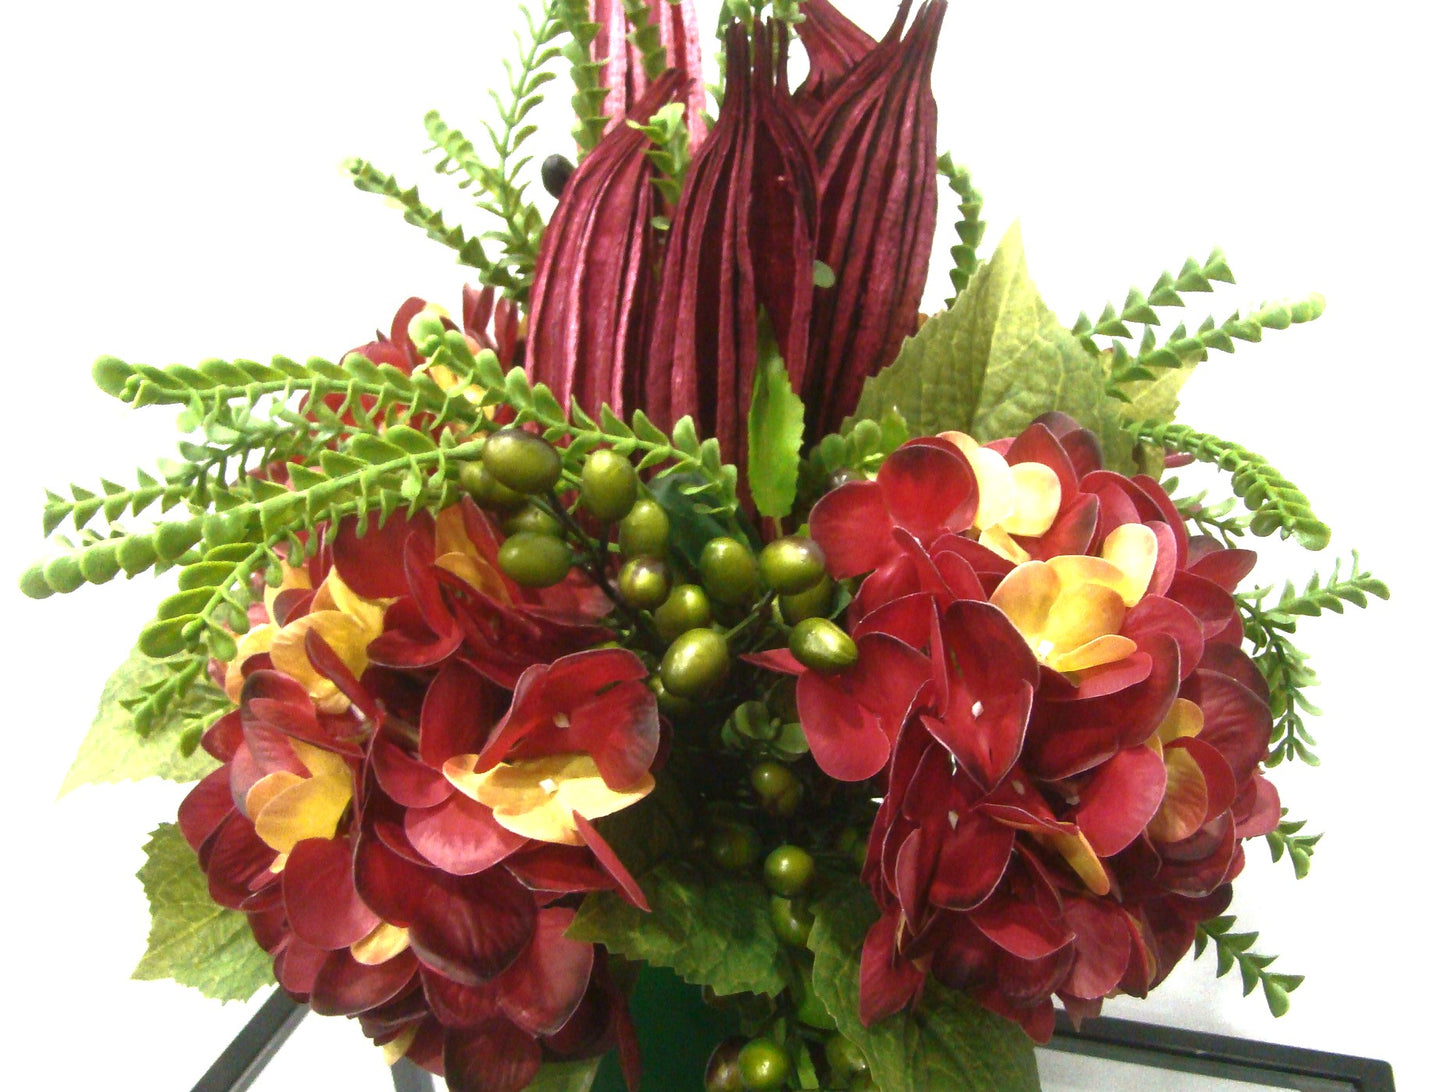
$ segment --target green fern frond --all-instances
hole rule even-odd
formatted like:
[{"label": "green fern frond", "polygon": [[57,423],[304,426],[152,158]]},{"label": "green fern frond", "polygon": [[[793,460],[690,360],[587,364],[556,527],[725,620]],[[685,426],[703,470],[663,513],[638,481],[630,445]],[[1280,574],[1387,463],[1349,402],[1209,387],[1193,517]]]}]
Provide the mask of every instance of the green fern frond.
[{"label": "green fern frond", "polygon": [[1364,609],[1370,596],[1384,600],[1390,597],[1386,584],[1361,568],[1359,551],[1352,551],[1352,566],[1348,575],[1342,577],[1343,558],[1338,560],[1331,575],[1325,580],[1318,571],[1312,575],[1302,590],[1297,591],[1291,581],[1286,582],[1275,605],[1265,612],[1265,617],[1278,626],[1293,628],[1291,619],[1302,616],[1319,617],[1324,610],[1342,614],[1347,603]]},{"label": "green fern frond", "polygon": [[638,50],[642,58],[644,74],[648,81],[655,80],[666,68],[666,51],[661,39],[659,27],[652,22],[649,0],[624,0],[624,13],[633,30],[628,36],[629,42]]},{"label": "green fern frond", "polygon": [[1237,920],[1232,916],[1221,916],[1202,923],[1196,927],[1195,958],[1199,958],[1212,940],[1217,949],[1217,977],[1223,977],[1237,965],[1242,979],[1244,996],[1248,996],[1258,986],[1262,985],[1270,1013],[1277,1018],[1283,1016],[1289,1009],[1289,995],[1303,983],[1303,976],[1281,974],[1268,970],[1278,957],[1260,955],[1252,950],[1258,938],[1258,933],[1230,933]]},{"label": "green fern frond", "polygon": [[483,282],[513,293],[520,287],[507,271],[489,258],[480,240],[465,233],[460,227],[448,226],[441,213],[431,208],[421,201],[416,187],[403,189],[394,176],[385,174],[369,162],[354,158],[344,164],[358,189],[385,197],[399,206],[407,223],[423,229],[430,238],[447,246],[458,254],[458,263],[477,269]]},{"label": "green fern frond", "polygon": [[1186,260],[1178,274],[1161,273],[1147,296],[1136,287],[1129,288],[1123,306],[1117,309],[1113,303],[1106,304],[1097,318],[1092,321],[1082,312],[1071,331],[1092,351],[1102,351],[1094,339],[1100,337],[1132,338],[1131,323],[1147,326],[1159,326],[1160,320],[1154,308],[1185,306],[1181,293],[1205,293],[1213,291],[1213,283],[1235,283],[1222,251],[1216,247],[1203,264],[1191,257]]},{"label": "green fern frond", "polygon": [[590,21],[588,0],[559,0],[559,17],[571,39],[562,53],[569,63],[574,92],[571,101],[575,119],[573,135],[578,147],[580,161],[599,142],[606,128],[607,119],[602,110],[608,93],[601,85],[599,76],[604,64],[592,60],[590,49],[600,29],[599,25]]},{"label": "green fern frond", "polygon": [[1265,835],[1273,861],[1277,863],[1288,854],[1296,879],[1303,879],[1309,872],[1315,847],[1322,837],[1322,833],[1302,835],[1305,820],[1285,821],[1288,809],[1281,809],[1281,820],[1276,829]]},{"label": "green fern frond", "polygon": [[1236,444],[1177,423],[1146,422],[1126,426],[1136,439],[1157,445],[1168,451],[1190,454],[1203,461],[1214,464],[1231,475],[1231,487],[1253,514],[1249,530],[1262,538],[1278,532],[1282,537],[1295,539],[1308,550],[1320,550],[1329,544],[1330,529],[1315,516],[1304,494],[1261,457]]},{"label": "green fern frond", "polygon": [[675,206],[680,196],[683,181],[690,162],[690,139],[686,124],[686,106],[682,103],[669,103],[653,115],[646,124],[628,121],[628,125],[645,134],[653,145],[646,155],[657,172],[653,180],[667,205]]},{"label": "green fern frond", "polygon": [[[977,249],[981,244],[986,224],[980,217],[984,199],[973,185],[970,173],[966,168],[954,164],[950,153],[946,153],[938,160],[938,171],[946,178],[950,190],[958,197],[960,218],[954,226],[960,241],[950,251],[954,264],[949,273],[955,297],[963,294],[978,264]],[[952,306],[954,299],[950,298],[944,306]]]}]

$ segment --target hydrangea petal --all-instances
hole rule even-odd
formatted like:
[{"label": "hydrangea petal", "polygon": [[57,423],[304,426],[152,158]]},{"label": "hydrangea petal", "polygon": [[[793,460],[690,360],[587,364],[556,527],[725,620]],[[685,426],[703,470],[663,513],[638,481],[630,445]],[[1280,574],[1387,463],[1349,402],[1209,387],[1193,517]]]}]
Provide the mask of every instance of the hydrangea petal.
[{"label": "hydrangea petal", "polygon": [[356,892],[352,876],[352,851],[350,843],[342,838],[323,839],[313,838],[298,842],[289,853],[282,877],[283,897],[289,922],[296,935],[309,943],[328,949],[344,948],[368,935],[379,923],[380,918],[364,904]]},{"label": "hydrangea petal", "polygon": [[1096,769],[1081,793],[1078,809],[1070,817],[1100,856],[1112,857],[1137,837],[1151,821],[1165,796],[1167,779],[1164,759],[1146,746],[1124,749]]},{"label": "hydrangea petal", "polygon": [[528,948],[497,980],[499,1007],[514,1024],[536,1036],[557,1033],[578,1008],[590,982],[596,951],[593,945],[569,939],[565,933],[575,917],[574,909],[550,908],[539,910],[536,929]]},{"label": "hydrangea petal", "polygon": [[354,1016],[384,1003],[399,994],[412,980],[416,971],[416,961],[406,952],[385,963],[370,966],[358,963],[345,948],[330,953],[319,968],[310,998],[311,1007],[322,1016]]},{"label": "hydrangea petal", "polygon": [[362,964],[373,965],[384,963],[398,955],[409,947],[409,931],[382,920],[364,937],[354,942],[349,946],[352,957]]}]

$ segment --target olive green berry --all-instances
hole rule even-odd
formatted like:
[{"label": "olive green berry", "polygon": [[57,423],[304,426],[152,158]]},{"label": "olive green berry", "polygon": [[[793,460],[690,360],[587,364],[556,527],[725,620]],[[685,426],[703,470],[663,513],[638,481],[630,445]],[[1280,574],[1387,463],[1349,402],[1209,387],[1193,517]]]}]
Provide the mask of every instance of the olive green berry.
[{"label": "olive green berry", "polygon": [[810,885],[815,874],[816,866],[813,857],[803,848],[793,845],[782,845],[775,848],[764,861],[764,875],[766,886],[776,895],[791,897],[798,895]]},{"label": "olive green berry", "polygon": [[758,561],[764,581],[780,595],[796,595],[807,591],[817,585],[826,575],[824,554],[820,546],[813,540],[802,536],[793,535],[777,539],[765,546],[759,555]]},{"label": "olive green berry", "polygon": [[670,579],[666,564],[661,560],[650,557],[637,557],[625,563],[618,576],[618,590],[624,602],[636,609],[653,610],[663,605],[669,597]]},{"label": "olive green berry", "polygon": [[806,618],[826,616],[832,612],[836,582],[826,575],[810,588],[798,594],[780,596],[778,603],[783,620],[789,625],[794,626]]},{"label": "olive green berry", "polygon": [[726,641],[721,634],[706,628],[695,628],[682,634],[671,643],[662,660],[660,674],[663,683],[668,691],[678,696],[691,699],[705,697],[716,691],[727,677],[730,666],[730,655]]},{"label": "olive green berry", "polygon": [[731,606],[743,605],[755,600],[759,590],[759,571],[757,561],[749,547],[734,539],[720,535],[706,543],[699,556],[698,565],[704,587],[714,601]]},{"label": "olive green berry", "polygon": [[533,495],[549,492],[558,481],[562,467],[560,455],[551,443],[520,428],[505,428],[490,435],[482,449],[482,459],[488,471],[502,484],[522,494]]},{"label": "olive green berry", "polygon": [[769,919],[775,934],[784,943],[797,948],[805,948],[814,922],[814,916],[803,899],[792,899],[781,896],[771,896],[769,904]]},{"label": "olive green berry", "polygon": [[616,522],[630,512],[636,502],[639,483],[637,473],[630,461],[616,451],[603,448],[589,454],[582,468],[579,498],[582,507],[597,519],[606,523]]},{"label": "olive green berry", "polygon": [[858,659],[857,645],[842,629],[828,619],[813,617],[802,620],[794,627],[789,637],[789,648],[796,659],[806,667],[823,674],[837,673],[851,667]]},{"label": "olive green berry", "polygon": [[665,510],[653,499],[644,497],[637,500],[619,525],[619,547],[624,558],[629,559],[641,556],[666,558],[670,534],[670,521]]},{"label": "olive green berry", "polygon": [[571,551],[565,542],[553,536],[532,532],[522,532],[506,539],[498,552],[498,565],[506,575],[522,586],[537,588],[555,585],[566,577],[572,566]]},{"label": "olive green berry", "polygon": [[497,512],[510,512],[522,506],[528,500],[525,495],[507,487],[495,478],[479,459],[464,464],[458,474],[458,484],[480,507]]},{"label": "olive green berry", "polygon": [[527,533],[539,534],[561,539],[565,533],[563,527],[553,515],[537,505],[528,503],[507,517],[502,523],[503,530],[508,535]]},{"label": "olive green berry", "polygon": [[654,621],[659,633],[664,640],[671,641],[688,630],[708,627],[712,621],[711,605],[703,588],[695,584],[682,584],[672,588],[666,600],[654,611]]}]

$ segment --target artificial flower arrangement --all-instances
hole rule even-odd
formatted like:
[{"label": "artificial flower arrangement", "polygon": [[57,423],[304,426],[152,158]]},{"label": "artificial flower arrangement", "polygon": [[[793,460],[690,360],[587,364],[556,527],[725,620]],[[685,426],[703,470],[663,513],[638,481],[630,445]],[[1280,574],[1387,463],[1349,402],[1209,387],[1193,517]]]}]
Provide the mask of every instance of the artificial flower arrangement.
[{"label": "artificial flower arrangement", "polygon": [[[493,161],[434,114],[427,124],[442,161],[500,226],[473,238],[368,162],[350,164],[357,186],[388,197],[480,275],[456,313],[408,299],[383,334],[334,361],[205,361],[194,367],[96,362],[97,385],[130,405],[180,408],[180,462],[47,498],[44,528],[76,536],[21,580],[35,597],[153,570],[174,570],[177,583],[110,684],[71,781],[161,776],[198,783],[146,847],[153,930],[139,977],[172,977],[222,999],[247,997],[272,980],[319,1013],[353,1017],[390,1062],[406,1056],[460,1092],[586,1089],[609,1053],[635,1090],[658,1043],[637,1036],[628,999],[641,967],[663,968],[702,988],[733,1030],[695,1079],[709,1089],[1038,1089],[1031,1047],[1119,993],[1145,997],[1187,953],[1211,947],[1281,1014],[1300,978],[1276,972],[1227,914],[1246,839],[1263,838],[1303,876],[1318,837],[1284,816],[1268,767],[1313,756],[1304,722],[1313,675],[1291,637],[1296,619],[1387,592],[1356,565],[1279,591],[1242,588],[1256,557],[1241,541],[1276,534],[1318,551],[1330,537],[1299,490],[1255,453],[1174,421],[1180,387],[1205,355],[1320,316],[1318,296],[1161,334],[1158,311],[1234,278],[1218,251],[1066,329],[1030,282],[1016,229],[981,263],[981,200],[967,173],[938,151],[930,76],[946,2],[904,0],[892,29],[876,42],[825,0],[727,0],[718,25],[723,81],[711,119],[692,0],[552,0],[530,26],[489,141]],[[531,112],[558,63],[575,82],[577,164],[552,155],[541,173],[558,206],[545,222],[520,179]],[[942,178],[959,201],[952,300],[938,315],[919,315]],[[1213,463],[1244,503],[1182,494],[1167,467]],[[798,40],[808,77],[790,90],[786,67]]]}]

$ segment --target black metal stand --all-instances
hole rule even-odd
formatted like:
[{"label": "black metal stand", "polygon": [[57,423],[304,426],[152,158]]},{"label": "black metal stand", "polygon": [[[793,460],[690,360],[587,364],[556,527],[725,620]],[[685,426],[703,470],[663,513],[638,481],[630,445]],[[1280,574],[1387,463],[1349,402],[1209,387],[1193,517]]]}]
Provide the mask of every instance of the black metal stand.
[{"label": "black metal stand", "polygon": [[1055,1035],[1048,1048],[1180,1072],[1186,1072],[1244,1081],[1276,1083],[1269,1078],[1278,1078],[1282,1088],[1329,1090],[1345,1087],[1360,1092],[1395,1092],[1393,1071],[1387,1062],[1104,1017],[1087,1020],[1077,1032],[1063,1012],[1056,1012]]}]

